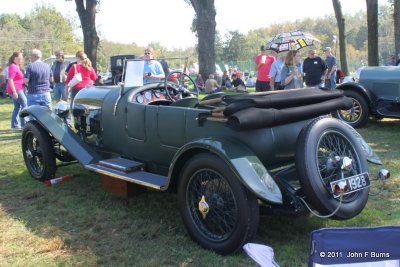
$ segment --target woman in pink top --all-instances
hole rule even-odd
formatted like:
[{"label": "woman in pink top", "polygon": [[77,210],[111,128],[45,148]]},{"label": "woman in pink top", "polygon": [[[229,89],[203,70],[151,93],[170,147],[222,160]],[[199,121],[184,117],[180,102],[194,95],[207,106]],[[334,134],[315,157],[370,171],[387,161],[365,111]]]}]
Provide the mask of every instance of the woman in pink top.
[{"label": "woman in pink top", "polygon": [[14,52],[9,60],[8,67],[8,81],[6,86],[6,90],[8,94],[12,97],[14,104],[14,108],[12,113],[11,122],[11,129],[19,129],[25,125],[25,119],[20,117],[20,124],[18,121],[18,114],[20,110],[27,107],[27,100],[26,96],[24,92],[24,75],[21,69],[23,62],[23,56],[21,52]]},{"label": "woman in pink top", "polygon": [[84,88],[93,86],[93,82],[97,79],[97,77],[96,73],[91,64],[91,61],[88,59],[86,54],[82,51],[77,51],[76,56],[77,63],[70,67],[68,73],[67,78],[65,82],[67,87],[70,80],[72,80],[76,72],[77,72],[81,73],[82,79],[82,81],[77,84],[73,87],[71,89],[71,102],[72,102],[76,95],[80,90]]}]

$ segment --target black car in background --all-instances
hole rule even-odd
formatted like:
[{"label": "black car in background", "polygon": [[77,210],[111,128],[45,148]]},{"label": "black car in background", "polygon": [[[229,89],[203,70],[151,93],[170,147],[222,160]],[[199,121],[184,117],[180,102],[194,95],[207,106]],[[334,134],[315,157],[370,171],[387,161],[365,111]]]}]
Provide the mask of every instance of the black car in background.
[{"label": "black car in background", "polygon": [[124,60],[127,59],[135,59],[139,57],[140,56],[135,55],[131,55],[127,54],[129,55],[119,55],[111,56],[110,59],[110,63],[111,67],[110,71],[112,76],[111,80],[111,84],[116,85],[120,82],[121,82],[123,73]]}]

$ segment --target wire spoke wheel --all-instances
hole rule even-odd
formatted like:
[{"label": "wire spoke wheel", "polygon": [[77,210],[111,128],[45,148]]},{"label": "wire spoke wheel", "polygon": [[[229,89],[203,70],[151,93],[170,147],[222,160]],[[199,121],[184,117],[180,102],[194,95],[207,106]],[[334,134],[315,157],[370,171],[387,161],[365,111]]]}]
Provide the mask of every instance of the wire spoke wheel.
[{"label": "wire spoke wheel", "polygon": [[[217,241],[226,240],[231,235],[235,225],[236,225],[238,214],[238,208],[232,192],[227,182],[217,173],[211,170],[203,169],[205,170],[200,170],[193,175],[188,185],[187,195],[189,208],[194,221],[201,232],[208,238]],[[203,195],[209,207],[209,211],[204,218],[198,207]]]},{"label": "wire spoke wheel", "polygon": [[191,237],[203,247],[224,255],[233,253],[241,249],[243,245],[254,237],[257,230],[259,219],[259,209],[257,198],[245,188],[244,188],[236,175],[228,165],[222,159],[211,153],[199,153],[187,161],[184,166],[181,173],[178,188],[178,202],[181,215],[186,228]]},{"label": "wire spoke wheel", "polygon": [[[330,185],[331,182],[335,181],[355,175],[361,173],[359,159],[354,147],[348,139],[344,135],[337,131],[326,131],[321,137],[318,143],[316,154],[320,178],[328,193],[332,193],[332,189]],[[335,158],[343,158],[345,157],[351,159],[353,163],[351,169],[347,170],[342,170],[339,162],[335,162]],[[356,192],[343,196],[343,202],[350,202],[357,198],[360,192],[356,190]]]},{"label": "wire spoke wheel", "polygon": [[25,126],[22,133],[22,151],[25,163],[28,170],[32,177],[37,180],[42,181],[54,178],[56,169],[56,159],[54,151],[54,146],[50,136],[38,122],[34,121],[29,121]]},{"label": "wire spoke wheel", "polygon": [[28,132],[24,137],[27,147],[25,150],[25,154],[28,159],[27,161],[29,165],[29,169],[38,174],[42,173],[44,168],[43,155],[39,142],[35,135],[31,132]]}]

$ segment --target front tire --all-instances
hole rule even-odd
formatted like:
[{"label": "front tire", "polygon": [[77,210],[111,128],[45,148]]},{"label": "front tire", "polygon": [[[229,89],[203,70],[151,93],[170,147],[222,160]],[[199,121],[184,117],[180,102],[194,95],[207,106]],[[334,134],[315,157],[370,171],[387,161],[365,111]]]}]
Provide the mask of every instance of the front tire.
[{"label": "front tire", "polygon": [[355,128],[361,127],[365,125],[368,120],[369,116],[369,111],[368,104],[366,100],[360,93],[348,90],[344,90],[344,95],[352,100],[353,104],[353,108],[346,110],[337,110],[332,113],[333,117],[343,121]]},{"label": "front tire", "polygon": [[254,237],[257,230],[259,219],[259,207],[256,197],[243,187],[236,176],[226,163],[215,155],[208,153],[201,153],[190,159],[185,165],[181,174],[179,183],[178,192],[179,209],[185,225],[191,237],[203,247],[224,255],[233,253],[241,249],[243,245]]},{"label": "front tire", "polygon": [[[313,121],[302,130],[298,138],[295,159],[300,182],[309,203],[319,212],[324,215],[329,214],[336,210],[340,199],[334,198],[330,184],[330,182],[342,179],[342,173],[344,178],[367,172],[368,168],[367,162],[364,154],[358,142],[348,127],[338,120],[331,118],[324,118]],[[340,209],[331,217],[334,219],[349,219],[360,213],[365,206],[368,199],[369,187],[365,189],[344,195]],[[341,170],[340,163],[337,159],[342,159],[345,157],[350,158],[353,163],[349,170]]]},{"label": "front tire", "polygon": [[39,181],[43,181],[54,178],[56,170],[56,159],[51,138],[41,125],[36,121],[29,121],[23,129],[22,136],[22,151],[25,163],[27,168],[29,172],[33,178]]}]

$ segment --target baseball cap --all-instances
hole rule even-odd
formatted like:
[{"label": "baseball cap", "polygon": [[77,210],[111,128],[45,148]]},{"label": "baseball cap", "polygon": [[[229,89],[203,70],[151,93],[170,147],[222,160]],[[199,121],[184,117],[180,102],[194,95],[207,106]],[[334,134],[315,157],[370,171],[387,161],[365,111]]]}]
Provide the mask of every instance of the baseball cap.
[{"label": "baseball cap", "polygon": [[331,47],[325,47],[323,50],[324,52],[329,51],[331,51]]}]

